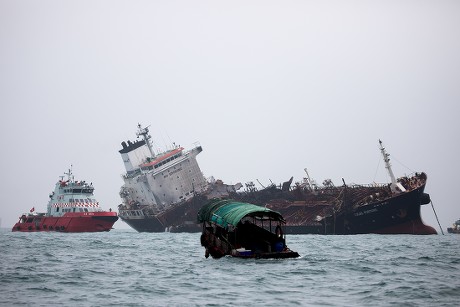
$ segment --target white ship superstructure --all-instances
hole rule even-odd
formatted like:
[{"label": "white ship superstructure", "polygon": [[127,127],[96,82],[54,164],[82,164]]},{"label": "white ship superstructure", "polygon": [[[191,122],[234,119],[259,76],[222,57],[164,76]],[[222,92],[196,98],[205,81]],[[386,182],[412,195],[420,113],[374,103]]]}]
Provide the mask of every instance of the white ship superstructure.
[{"label": "white ship superstructure", "polygon": [[94,188],[92,184],[85,181],[75,181],[72,172],[72,167],[64,174],[67,175],[67,180],[64,180],[64,176],[61,176],[61,180],[56,183],[54,191],[49,195],[50,199],[47,208],[47,216],[52,216],[59,217],[63,216],[68,212],[102,212],[103,210],[95,198],[94,193]]},{"label": "white ship superstructure", "polygon": [[137,135],[144,138],[135,142],[122,142],[122,149],[119,151],[121,155],[125,166],[126,172],[123,176],[124,184],[121,189],[120,194],[124,202],[124,205],[131,209],[135,209],[147,205],[156,213],[163,211],[176,204],[185,201],[206,190],[208,184],[200,169],[195,157],[202,151],[202,147],[198,145],[191,150],[187,151],[182,147],[174,145],[172,149],[161,153],[155,154],[150,143],[150,137],[148,128],[143,128],[139,125]]}]

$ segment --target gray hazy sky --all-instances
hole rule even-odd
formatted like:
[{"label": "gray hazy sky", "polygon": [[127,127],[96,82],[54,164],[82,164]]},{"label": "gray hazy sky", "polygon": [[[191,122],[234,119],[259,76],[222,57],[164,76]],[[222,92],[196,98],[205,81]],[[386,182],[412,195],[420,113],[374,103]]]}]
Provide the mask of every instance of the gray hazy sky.
[{"label": "gray hazy sky", "polygon": [[[431,196],[444,230],[460,215],[459,189],[460,181],[459,149],[460,55],[460,1],[173,1],[54,1],[0,0],[0,112],[1,116],[0,203],[1,226],[11,228],[22,213],[34,206],[39,211],[45,211],[48,197],[60,175],[73,163],[76,179],[94,182],[96,198],[105,209],[117,207],[124,168],[119,152],[121,141],[134,140],[137,122],[150,126],[156,145],[162,148],[174,142],[188,148],[198,140],[205,150],[197,157],[203,172],[230,183],[260,180],[264,184],[288,180],[293,175],[296,182],[304,178],[304,167],[319,183],[328,178],[340,185],[342,177],[349,183],[389,182],[377,145],[380,137],[391,154],[394,173],[398,176],[424,170],[428,175],[427,191]],[[439,230],[430,205],[422,209],[423,220]],[[119,220],[115,228],[129,228]]]}]

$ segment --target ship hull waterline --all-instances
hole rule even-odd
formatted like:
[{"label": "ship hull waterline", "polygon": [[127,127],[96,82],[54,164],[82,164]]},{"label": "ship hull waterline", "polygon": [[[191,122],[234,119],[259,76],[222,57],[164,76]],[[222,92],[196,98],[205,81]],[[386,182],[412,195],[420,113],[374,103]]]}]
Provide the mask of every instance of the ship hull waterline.
[{"label": "ship hull waterline", "polygon": [[[403,234],[426,235],[438,234],[433,227],[424,224],[421,218],[420,211],[425,185],[420,186],[420,187],[409,192],[400,194],[386,200],[362,206],[350,212],[345,212],[337,216],[330,216],[319,222],[315,221],[311,224],[299,225],[290,224],[288,218],[285,228],[285,234],[324,234],[328,235],[335,234],[339,235],[356,234],[366,234],[370,233],[379,234]],[[188,225],[172,226],[159,221],[165,219],[160,216],[150,216],[136,219],[121,219],[131,227],[139,232],[163,232],[167,231],[176,232],[200,232],[199,224]],[[281,208],[280,212],[283,213]]]},{"label": "ship hull waterline", "polygon": [[110,231],[115,222],[119,219],[115,212],[111,212],[91,213],[91,212],[84,215],[77,213],[68,213],[62,217],[44,216],[28,216],[25,222],[19,222],[14,225],[12,231],[15,232],[50,232],[54,231],[61,232],[99,232]]},{"label": "ship hull waterline", "polygon": [[430,235],[437,234],[437,231],[432,227],[424,224],[421,218],[420,211],[424,196],[430,197],[424,193],[425,184],[423,184],[418,188],[406,193],[402,193],[398,195],[382,201],[362,206],[355,210],[349,213],[345,212],[337,217],[332,216],[328,217],[322,225],[328,230],[323,231],[328,234],[365,234],[369,233],[382,234],[399,234]]}]

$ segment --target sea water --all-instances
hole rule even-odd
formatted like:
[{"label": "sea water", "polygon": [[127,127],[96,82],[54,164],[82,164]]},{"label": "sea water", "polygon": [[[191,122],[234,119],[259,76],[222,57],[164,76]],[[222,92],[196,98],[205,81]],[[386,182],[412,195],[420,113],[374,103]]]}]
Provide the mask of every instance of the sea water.
[{"label": "sea water", "polygon": [[243,259],[225,257],[220,259],[204,258],[204,248],[200,245],[200,234],[138,233],[132,230],[115,230],[105,233],[12,233],[8,228],[0,231],[0,306],[26,305],[35,306],[219,306],[227,305],[260,306],[460,306],[460,235],[413,236],[409,235],[353,235],[349,236],[287,235],[287,245],[302,256],[296,259],[271,260]]}]

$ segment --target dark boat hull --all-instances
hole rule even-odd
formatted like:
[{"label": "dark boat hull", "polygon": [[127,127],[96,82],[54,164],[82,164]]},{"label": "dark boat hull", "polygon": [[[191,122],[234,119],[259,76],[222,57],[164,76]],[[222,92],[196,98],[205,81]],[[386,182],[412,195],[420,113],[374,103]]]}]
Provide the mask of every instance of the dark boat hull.
[{"label": "dark boat hull", "polygon": [[145,216],[147,217],[137,218],[121,218],[121,219],[134,229],[139,232],[163,232],[167,231],[167,227],[162,224],[155,216]]},{"label": "dark boat hull", "polygon": [[[421,206],[429,203],[429,195],[424,193],[426,175],[423,173],[418,175],[419,185],[406,192],[393,195],[379,201],[375,200],[364,205],[357,206],[352,202],[348,208],[342,208],[339,213],[333,214],[333,206],[329,200],[318,201],[318,196],[314,196],[310,201],[308,195],[295,190],[283,191],[274,187],[259,191],[247,193],[235,193],[231,195],[232,199],[243,201],[270,208],[281,213],[286,219],[285,234],[338,234],[342,235],[374,233],[379,234],[412,234],[423,235],[438,234],[434,228],[423,223],[421,218],[420,211]],[[189,201],[160,214],[144,217],[121,215],[122,220],[139,232],[200,232],[200,227],[192,221],[199,209],[209,200],[202,195],[193,198]],[[383,189],[373,190],[365,190],[368,196]],[[298,216],[302,216],[299,222]],[[343,188],[334,188],[338,190]]]},{"label": "dark boat hull", "polygon": [[368,233],[385,234],[408,234],[425,235],[438,234],[433,227],[425,225],[421,220],[420,211],[424,194],[424,189],[425,185],[422,186],[409,192],[403,193],[385,200],[362,206],[352,211],[343,213],[337,216],[329,216],[323,223],[324,233],[329,234],[364,234]]},{"label": "dark boat hull", "polygon": [[156,232],[191,233],[201,232],[201,227],[199,224],[187,222],[188,223],[181,223],[177,221],[173,224],[164,224],[160,221],[161,217],[153,216],[147,216],[139,219],[123,218],[121,217],[122,221],[126,222],[130,227],[139,232]]},{"label": "dark boat hull", "polygon": [[[364,234],[368,233],[385,234],[414,234],[423,235],[438,234],[433,227],[425,225],[422,221],[420,216],[421,200],[424,186],[418,189],[387,200],[363,206],[356,210],[350,212],[346,212],[338,216],[331,216],[320,222],[312,220],[305,224],[301,225],[291,224],[288,218],[285,228],[285,234]],[[121,219],[138,232],[200,232],[200,226],[189,221],[186,223],[179,218],[172,223],[163,223],[159,220],[165,220],[163,216],[151,216],[140,219]],[[281,214],[286,215],[283,209],[276,208]],[[171,212],[168,220],[173,220]]]},{"label": "dark boat hull", "polygon": [[192,233],[201,232],[201,225],[196,220],[198,210],[209,200],[205,195],[197,195],[188,201],[177,205],[173,208],[158,214],[152,215],[154,214],[147,215],[133,214],[133,210],[127,210],[119,209],[119,215],[121,220],[125,222],[134,229],[139,232],[172,232],[177,233],[181,232]]},{"label": "dark boat hull", "polygon": [[46,216],[27,216],[22,222],[21,220],[13,226],[12,231],[15,232],[48,232],[52,231],[65,232],[97,232],[110,231],[114,223],[119,219],[115,212],[100,212],[94,213],[90,212],[85,214],[75,213],[68,213],[64,216],[60,217]]}]

